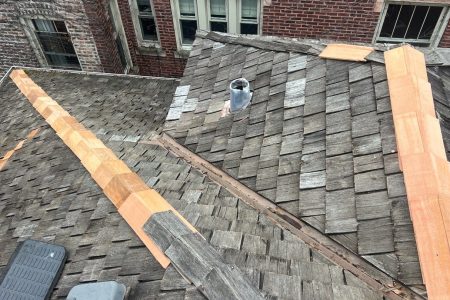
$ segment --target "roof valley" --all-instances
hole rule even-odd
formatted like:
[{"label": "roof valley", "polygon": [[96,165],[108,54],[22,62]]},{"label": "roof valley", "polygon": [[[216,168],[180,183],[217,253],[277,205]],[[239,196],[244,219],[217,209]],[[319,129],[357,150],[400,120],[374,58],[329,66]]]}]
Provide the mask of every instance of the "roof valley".
[{"label": "roof valley", "polygon": [[165,134],[157,139],[157,140],[163,147],[176,156],[180,158],[219,185],[226,188],[230,192],[241,199],[249,205],[268,217],[278,226],[289,231],[312,248],[318,251],[332,262],[349,271],[374,289],[379,290],[384,292],[386,296],[392,299],[397,299],[398,294],[414,298],[420,296],[406,286],[396,281],[392,278],[379,270],[339,244],[321,233],[283,209],[275,205],[269,200],[262,197],[238,181],[189,150],[179,144],[169,136]]}]

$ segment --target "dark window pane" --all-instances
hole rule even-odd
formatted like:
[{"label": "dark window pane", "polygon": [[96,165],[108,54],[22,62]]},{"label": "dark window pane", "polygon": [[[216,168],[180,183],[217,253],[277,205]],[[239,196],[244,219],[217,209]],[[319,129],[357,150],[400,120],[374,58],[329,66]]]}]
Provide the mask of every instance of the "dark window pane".
[{"label": "dark window pane", "polygon": [[258,25],[256,24],[249,24],[241,23],[241,28],[240,33],[243,34],[258,34]]},{"label": "dark window pane", "polygon": [[211,31],[226,32],[227,32],[227,23],[225,22],[218,22],[212,21],[211,24]]},{"label": "dark window pane", "polygon": [[430,7],[428,14],[423,26],[422,30],[419,35],[419,39],[431,39],[432,33],[433,33],[440,16],[443,9],[442,7]]},{"label": "dark window pane", "polygon": [[67,29],[64,22],[62,21],[54,21],[54,25],[55,25],[57,31],[60,32],[67,33]]},{"label": "dark window pane", "polygon": [[380,34],[380,37],[391,37],[392,33],[393,33],[395,24],[396,21],[400,11],[401,5],[389,5]]},{"label": "dark window pane", "polygon": [[193,20],[180,20],[181,25],[182,37],[182,43],[185,44],[192,44],[195,38],[195,34],[197,29],[197,21]]},{"label": "dark window pane", "polygon": [[72,69],[80,69],[80,65],[78,60],[76,56],[66,56],[62,55],[46,54],[46,57],[48,62],[50,66],[55,67],[65,68]]},{"label": "dark window pane", "polygon": [[49,20],[43,20],[37,19],[32,21],[34,25],[36,30],[42,32],[56,32],[56,28],[54,26],[53,22]]},{"label": "dark window pane", "polygon": [[152,15],[152,12],[150,4],[150,0],[137,0],[137,4],[139,12]]},{"label": "dark window pane", "polygon": [[400,12],[399,16],[393,35],[394,38],[404,38],[407,29],[413,14],[414,10],[414,6],[410,5],[403,5]]},{"label": "dark window pane", "polygon": [[65,34],[51,33],[37,33],[39,39],[42,45],[43,51],[48,52],[76,54],[69,36]]},{"label": "dark window pane", "polygon": [[405,37],[408,39],[417,39],[421,28],[430,7],[428,6],[416,6],[415,12],[414,13],[408,30]]},{"label": "dark window pane", "polygon": [[141,27],[142,31],[142,35],[144,40],[157,40],[156,26],[153,18],[140,18]]}]

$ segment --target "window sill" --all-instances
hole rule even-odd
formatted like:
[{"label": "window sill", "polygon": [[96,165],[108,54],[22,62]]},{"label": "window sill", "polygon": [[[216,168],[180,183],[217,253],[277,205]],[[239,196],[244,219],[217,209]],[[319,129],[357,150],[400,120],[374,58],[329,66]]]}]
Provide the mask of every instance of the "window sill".
[{"label": "window sill", "polygon": [[184,45],[174,53],[175,58],[179,58],[186,59],[189,57],[190,53],[191,49],[192,51],[192,46],[190,45]]},{"label": "window sill", "polygon": [[158,56],[162,56],[162,57],[166,56],[165,52],[162,49],[160,45],[156,42],[140,42],[138,48],[138,53],[144,55]]}]

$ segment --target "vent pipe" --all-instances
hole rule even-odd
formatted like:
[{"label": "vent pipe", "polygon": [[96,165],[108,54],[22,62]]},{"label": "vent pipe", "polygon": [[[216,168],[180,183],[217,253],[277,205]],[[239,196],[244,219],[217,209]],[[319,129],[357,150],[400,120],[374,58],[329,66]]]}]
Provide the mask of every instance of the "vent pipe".
[{"label": "vent pipe", "polygon": [[231,99],[230,108],[231,112],[235,112],[246,108],[249,104],[253,94],[250,89],[250,85],[248,81],[244,78],[234,79],[230,84],[230,95]]}]

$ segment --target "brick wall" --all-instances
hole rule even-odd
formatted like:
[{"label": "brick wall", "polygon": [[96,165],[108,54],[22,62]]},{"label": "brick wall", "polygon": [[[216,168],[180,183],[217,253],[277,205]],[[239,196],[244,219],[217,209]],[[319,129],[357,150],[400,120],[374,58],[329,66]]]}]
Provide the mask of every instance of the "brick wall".
[{"label": "brick wall", "polygon": [[147,75],[169,77],[180,77],[183,73],[186,59],[176,58],[175,54],[177,50],[175,32],[173,22],[172,12],[169,0],[153,0],[155,14],[155,18],[160,36],[161,47],[165,54],[164,56],[146,53],[146,49],[140,48],[138,44],[135,31],[132,20],[130,8],[128,0],[118,0],[122,20],[130,52],[134,65],[138,66],[140,75]]},{"label": "brick wall", "polygon": [[73,42],[74,47],[83,70],[88,71],[104,71],[100,59],[98,55],[96,46],[84,8],[81,0],[74,0],[68,1],[62,0],[32,1],[34,2],[26,1],[5,0],[0,2],[0,45],[1,49],[0,62],[0,76],[3,76],[7,69],[13,65],[17,65],[35,67],[41,67],[39,62],[24,29],[24,25],[20,23],[20,18],[24,19],[43,18],[59,20],[64,20]]},{"label": "brick wall", "polygon": [[91,31],[95,41],[99,58],[105,72],[114,73],[123,73],[123,69],[115,42],[113,38],[113,24],[110,18],[108,8],[109,0],[83,0],[86,13],[90,25]]},{"label": "brick wall", "polygon": [[23,30],[21,30],[21,25],[17,16],[16,8],[13,1],[8,1],[4,2],[0,2],[0,46],[1,50],[0,59],[0,77],[3,77],[8,68],[13,65],[34,66],[38,66],[38,62]]},{"label": "brick wall", "polygon": [[450,48],[450,20],[449,23],[447,25],[446,30],[445,30],[441,40],[439,46],[440,47]]},{"label": "brick wall", "polygon": [[300,1],[296,0],[272,0],[270,5],[264,7],[263,14],[263,33],[269,35],[318,39],[327,39],[371,43],[380,13],[374,12],[375,0],[304,0]]},{"label": "brick wall", "polygon": [[[113,29],[107,7],[109,0],[37,0],[32,2],[23,0],[2,0],[0,4],[0,76],[12,65],[40,66],[39,62],[21,23],[19,18],[28,18],[43,17],[65,21],[83,70],[88,71],[101,71],[119,73],[123,72],[118,52],[112,36]],[[377,0],[271,0],[263,9],[263,34],[318,39],[325,39],[371,43],[380,13],[374,11],[374,5]],[[134,72],[143,75],[174,77],[182,76],[186,60],[178,57],[170,0],[153,0],[155,11],[155,18],[160,36],[160,43],[164,54],[158,55],[138,45],[128,0],[117,0],[132,60],[135,67]],[[450,24],[449,24],[440,43],[440,47],[450,47]]]}]

